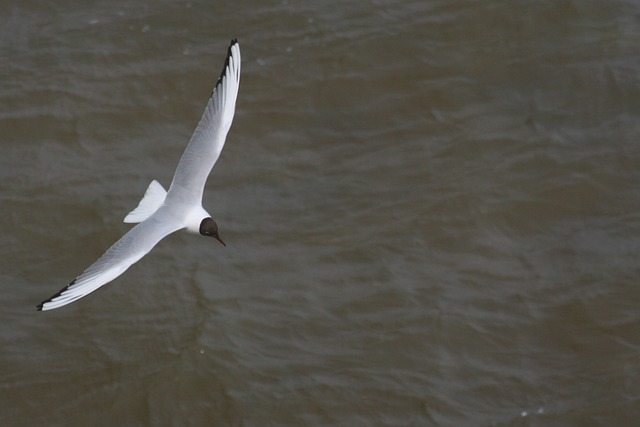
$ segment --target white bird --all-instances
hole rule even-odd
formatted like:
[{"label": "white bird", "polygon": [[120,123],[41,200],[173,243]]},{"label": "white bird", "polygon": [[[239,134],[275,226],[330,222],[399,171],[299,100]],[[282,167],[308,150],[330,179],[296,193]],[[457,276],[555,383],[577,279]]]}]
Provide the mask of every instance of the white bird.
[{"label": "white bird", "polygon": [[241,66],[241,57],[238,42],[234,38],[229,46],[226,60],[221,74],[215,86],[204,113],[179,162],[168,192],[155,180],[150,184],[138,206],[125,217],[124,222],[137,224],[73,281],[50,298],[37,305],[37,310],[50,310],[69,304],[85,296],[118,277],[150,251],[164,237],[176,231],[184,229],[188,232],[215,238],[226,246],[219,236],[217,224],[202,206],[202,199],[205,182],[224,145],[226,136],[232,123],[239,86]]}]

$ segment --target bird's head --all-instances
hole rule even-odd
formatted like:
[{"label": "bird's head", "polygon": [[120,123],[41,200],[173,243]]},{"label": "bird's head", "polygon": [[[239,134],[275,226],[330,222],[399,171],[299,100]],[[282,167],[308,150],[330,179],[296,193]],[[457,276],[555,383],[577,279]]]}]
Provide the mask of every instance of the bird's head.
[{"label": "bird's head", "polygon": [[218,240],[222,245],[227,246],[221,239],[218,233],[218,227],[215,221],[212,218],[208,217],[202,220],[199,229],[199,233],[204,236],[212,237]]}]

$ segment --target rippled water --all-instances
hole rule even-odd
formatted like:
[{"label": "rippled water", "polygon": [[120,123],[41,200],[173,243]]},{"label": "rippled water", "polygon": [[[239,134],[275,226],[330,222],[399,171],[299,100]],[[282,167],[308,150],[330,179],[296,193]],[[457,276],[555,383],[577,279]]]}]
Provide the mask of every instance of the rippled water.
[{"label": "rippled water", "polygon": [[[346,2],[75,2],[67,0],[51,4],[30,1],[0,6],[0,267],[3,301],[0,313],[0,413],[6,426],[167,425],[410,426],[633,426],[640,417],[640,267],[640,171],[640,5],[634,2],[567,1],[549,2],[396,1]],[[185,234],[172,234],[118,280],[74,304],[52,312],[36,313],[35,305],[70,281],[130,227],[121,220],[136,205],[152,178],[168,186],[178,160],[202,112],[232,37],[240,39],[244,64],[236,117],[225,148],[206,189],[204,204],[218,222],[227,247]]]}]

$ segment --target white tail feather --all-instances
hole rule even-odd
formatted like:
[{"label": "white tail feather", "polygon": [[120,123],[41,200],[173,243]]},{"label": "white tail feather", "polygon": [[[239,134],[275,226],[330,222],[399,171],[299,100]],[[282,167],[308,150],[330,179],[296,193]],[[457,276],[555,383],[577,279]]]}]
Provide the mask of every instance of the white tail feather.
[{"label": "white tail feather", "polygon": [[124,219],[124,223],[138,223],[143,221],[152,215],[163,203],[167,193],[160,183],[155,180],[153,180],[148,187],[143,197],[136,208],[127,215]]}]

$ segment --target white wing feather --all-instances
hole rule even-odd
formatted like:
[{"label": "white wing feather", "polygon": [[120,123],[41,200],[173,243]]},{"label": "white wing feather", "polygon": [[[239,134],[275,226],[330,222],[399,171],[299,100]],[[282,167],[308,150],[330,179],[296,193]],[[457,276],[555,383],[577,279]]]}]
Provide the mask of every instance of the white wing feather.
[{"label": "white wing feather", "polygon": [[203,115],[182,156],[176,170],[167,196],[167,200],[179,199],[180,203],[197,204],[201,203],[204,186],[208,176],[219,156],[225,142],[226,136],[231,126],[234,115],[240,80],[241,62],[240,50],[237,41],[233,40],[228,50],[227,58],[220,77],[213,91]]},{"label": "white wing feather", "polygon": [[163,212],[158,211],[148,219],[135,226],[105,252],[103,256],[96,261],[72,282],[53,296],[37,306],[38,310],[48,310],[60,307],[75,301],[80,298],[85,296],[118,277],[150,251],[161,239],[175,231],[184,228],[178,222],[164,219]]}]

